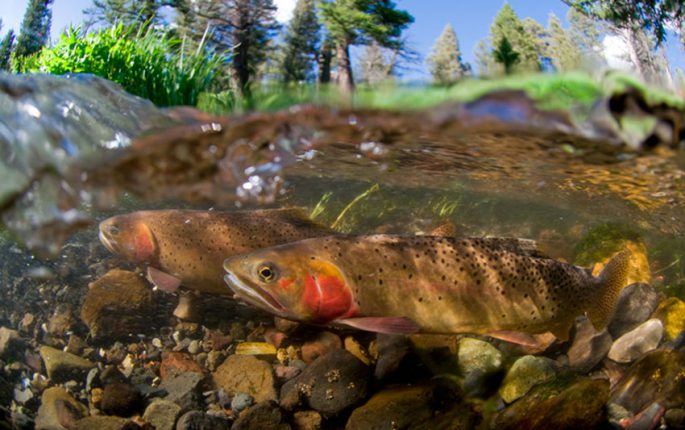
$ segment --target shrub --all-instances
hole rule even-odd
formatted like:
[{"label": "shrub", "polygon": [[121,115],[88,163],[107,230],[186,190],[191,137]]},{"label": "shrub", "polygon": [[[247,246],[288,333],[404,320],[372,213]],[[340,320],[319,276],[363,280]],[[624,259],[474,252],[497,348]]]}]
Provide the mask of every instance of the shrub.
[{"label": "shrub", "polygon": [[128,92],[150,100],[159,106],[196,105],[200,93],[208,90],[219,74],[222,63],[222,56],[208,54],[200,50],[189,54],[184,51],[182,42],[166,33],[161,33],[150,27],[143,27],[133,34],[134,28],[119,24],[112,27],[83,35],[79,28],[71,28],[61,36],[59,41],[53,48],[45,48],[36,56],[25,59],[14,66],[19,71],[41,72],[54,74],[77,73],[90,73],[110,80],[119,84]]}]

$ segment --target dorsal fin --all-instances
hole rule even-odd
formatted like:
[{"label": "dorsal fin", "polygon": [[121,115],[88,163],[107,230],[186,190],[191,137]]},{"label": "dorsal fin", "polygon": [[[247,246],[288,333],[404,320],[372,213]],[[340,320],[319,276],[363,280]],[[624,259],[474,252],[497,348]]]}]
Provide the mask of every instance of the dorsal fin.
[{"label": "dorsal fin", "polygon": [[450,221],[446,221],[437,226],[428,234],[432,236],[436,236],[457,237],[457,229],[455,225]]},{"label": "dorsal fin", "polygon": [[551,258],[540,250],[536,241],[532,239],[516,238],[502,237],[504,238],[496,237],[487,237],[480,239],[492,246],[502,248],[510,252],[531,257],[542,258]]},{"label": "dorsal fin", "polygon": [[331,234],[336,233],[336,231],[311,219],[304,208],[296,207],[290,207],[288,208],[284,208],[263,210],[264,214],[268,212],[270,217],[277,218],[285,222],[300,226],[306,226],[320,228],[320,229],[330,231]]}]

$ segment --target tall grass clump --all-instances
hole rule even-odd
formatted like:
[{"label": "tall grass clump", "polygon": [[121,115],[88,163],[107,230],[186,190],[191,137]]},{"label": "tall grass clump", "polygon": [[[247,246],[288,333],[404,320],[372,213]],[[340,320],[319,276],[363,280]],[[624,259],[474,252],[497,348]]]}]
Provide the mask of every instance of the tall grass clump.
[{"label": "tall grass clump", "polygon": [[138,29],[118,24],[112,27],[85,34],[78,29],[71,28],[62,35],[58,43],[53,47],[44,49],[37,56],[29,58],[14,66],[18,71],[39,72],[54,74],[77,73],[90,73],[118,83],[129,93],[149,99],[158,106],[197,105],[199,94],[208,91],[219,75],[223,59],[221,55],[210,55],[200,48],[192,52],[185,52],[183,42],[167,33],[161,33],[152,27],[144,26]]}]

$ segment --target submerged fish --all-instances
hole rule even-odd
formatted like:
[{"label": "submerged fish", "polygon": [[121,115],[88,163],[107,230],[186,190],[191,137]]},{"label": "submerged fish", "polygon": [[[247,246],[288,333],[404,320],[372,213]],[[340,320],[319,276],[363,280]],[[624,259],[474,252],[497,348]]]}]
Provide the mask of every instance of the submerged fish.
[{"label": "submerged fish", "polygon": [[333,234],[333,230],[313,222],[299,209],[274,209],[233,212],[174,210],[141,211],[115,216],[100,223],[99,230],[100,240],[110,251],[136,263],[148,265],[148,279],[161,289],[174,292],[180,285],[197,291],[220,294],[230,294],[223,281],[223,261],[228,256],[245,253],[253,250],[308,238]]},{"label": "submerged fish", "polygon": [[613,313],[616,300],[628,274],[629,252],[618,253],[598,277],[593,277],[590,270],[560,262],[518,245],[516,240],[422,236],[367,235],[363,236],[332,236],[305,240],[229,258],[224,262],[227,285],[245,301],[284,318],[318,324],[343,324],[371,331],[389,333],[479,333],[523,344],[536,344],[530,335],[549,331],[565,340],[576,316],[586,313],[596,326],[604,326]]}]

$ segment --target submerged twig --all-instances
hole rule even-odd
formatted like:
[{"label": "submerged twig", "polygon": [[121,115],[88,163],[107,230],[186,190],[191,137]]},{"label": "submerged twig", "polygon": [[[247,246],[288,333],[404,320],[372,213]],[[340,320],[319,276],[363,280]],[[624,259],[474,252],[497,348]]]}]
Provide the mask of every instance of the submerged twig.
[{"label": "submerged twig", "polygon": [[676,265],[680,262],[680,258],[677,258],[677,259],[668,265],[652,273],[652,275],[656,275]]}]

